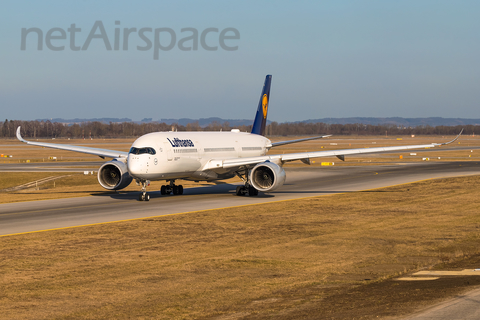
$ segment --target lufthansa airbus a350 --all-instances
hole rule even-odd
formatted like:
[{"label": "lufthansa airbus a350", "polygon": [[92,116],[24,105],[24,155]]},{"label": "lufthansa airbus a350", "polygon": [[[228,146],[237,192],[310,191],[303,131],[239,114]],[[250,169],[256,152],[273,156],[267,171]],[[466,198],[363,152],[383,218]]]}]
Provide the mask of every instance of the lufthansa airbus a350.
[{"label": "lufthansa airbus a350", "polygon": [[21,127],[17,127],[17,139],[31,145],[85,153],[114,159],[103,164],[98,171],[98,180],[101,186],[109,190],[120,190],[126,187],[135,179],[138,185],[142,185],[142,192],[139,196],[139,201],[148,201],[150,197],[146,190],[150,182],[156,180],[165,180],[167,184],[161,187],[161,195],[170,194],[181,195],[184,187],[175,184],[175,180],[211,181],[228,179],[238,175],[245,184],[236,188],[236,195],[256,196],[260,192],[271,192],[284,184],[286,175],[282,165],[287,162],[299,160],[308,165],[311,158],[335,156],[343,160],[346,155],[385,152],[435,147],[453,142],[458,138],[446,143],[437,143],[418,145],[365,148],[269,155],[266,153],[272,148],[282,145],[327,137],[329,135],[273,143],[264,136],[270,95],[271,75],[266,75],[251,133],[241,132],[237,129],[226,132],[155,132],[141,136],[133,143],[129,152],[118,151],[86,147],[28,141],[21,137]]}]

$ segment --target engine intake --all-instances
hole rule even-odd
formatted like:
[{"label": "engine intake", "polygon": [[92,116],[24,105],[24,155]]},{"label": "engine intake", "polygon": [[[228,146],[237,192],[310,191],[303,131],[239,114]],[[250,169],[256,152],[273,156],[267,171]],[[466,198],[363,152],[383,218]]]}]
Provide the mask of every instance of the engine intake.
[{"label": "engine intake", "polygon": [[257,190],[265,192],[272,191],[282,186],[285,182],[286,176],[284,169],[278,165],[274,163],[270,162],[265,162],[256,165],[251,171],[249,179],[252,186]]},{"label": "engine intake", "polygon": [[98,181],[102,187],[108,190],[119,190],[124,188],[128,186],[132,182],[133,178],[129,175],[127,167],[125,163],[120,160],[113,160],[103,164],[100,168],[98,172]]}]

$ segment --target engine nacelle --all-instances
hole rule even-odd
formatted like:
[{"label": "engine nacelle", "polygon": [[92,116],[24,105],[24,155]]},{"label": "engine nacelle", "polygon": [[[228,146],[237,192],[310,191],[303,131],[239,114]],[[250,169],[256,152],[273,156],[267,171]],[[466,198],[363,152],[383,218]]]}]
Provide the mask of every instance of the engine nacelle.
[{"label": "engine nacelle", "polygon": [[285,182],[286,176],[284,169],[278,165],[274,163],[270,162],[265,162],[256,165],[250,172],[250,176],[249,179],[252,186],[257,190],[265,192],[272,191],[282,186]]},{"label": "engine nacelle", "polygon": [[133,178],[129,175],[127,167],[125,163],[120,160],[113,160],[103,164],[100,168],[98,172],[98,180],[101,186],[106,189],[111,190],[119,190],[124,188],[128,186],[132,182]]}]

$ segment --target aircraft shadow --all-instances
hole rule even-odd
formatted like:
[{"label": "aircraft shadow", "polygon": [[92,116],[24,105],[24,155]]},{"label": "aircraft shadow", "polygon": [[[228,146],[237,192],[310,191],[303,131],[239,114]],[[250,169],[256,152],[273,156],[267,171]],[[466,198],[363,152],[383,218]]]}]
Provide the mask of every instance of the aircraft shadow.
[{"label": "aircraft shadow", "polygon": [[354,191],[340,191],[336,190],[330,191],[324,191],[320,190],[318,191],[276,191],[273,193],[280,194],[320,194],[318,195],[325,194],[330,194],[343,193],[356,192]]},{"label": "aircraft shadow", "polygon": [[[227,194],[231,193],[235,194],[235,192],[237,185],[225,184],[219,184],[206,187],[198,187],[188,188],[184,189],[183,195],[191,195],[214,194]],[[137,200],[140,193],[140,191],[120,191],[116,192],[106,191],[108,192],[92,193],[91,196],[111,197],[112,199],[125,200]],[[160,190],[150,190],[146,189],[151,198],[159,198],[178,197],[172,194],[168,195],[161,195]]]},{"label": "aircraft shadow", "polygon": [[[184,195],[210,195],[214,194],[223,195],[229,195],[236,196],[235,192],[237,185],[221,184],[223,185],[219,185],[204,187],[197,187],[184,189]],[[105,192],[101,192],[91,193],[92,196],[107,197],[118,200],[133,201],[138,201],[138,197],[141,191],[124,191],[114,192],[109,191]],[[276,191],[272,193],[263,193],[261,192],[253,198],[275,198],[275,194],[303,194],[320,195],[325,194],[348,193],[353,191],[336,190],[330,191],[291,191]],[[156,190],[150,190],[148,193],[151,199],[162,198],[179,197],[171,194],[169,195],[161,195],[160,191]],[[387,191],[361,191],[364,192],[389,192]],[[247,195],[246,198],[250,198]]]}]

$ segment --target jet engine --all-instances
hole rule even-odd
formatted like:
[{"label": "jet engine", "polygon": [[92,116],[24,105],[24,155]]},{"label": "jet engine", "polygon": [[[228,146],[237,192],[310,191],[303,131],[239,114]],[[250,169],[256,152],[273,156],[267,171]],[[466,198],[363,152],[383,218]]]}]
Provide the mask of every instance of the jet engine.
[{"label": "jet engine", "polygon": [[114,159],[114,160],[104,163],[100,168],[98,172],[98,180],[101,186],[109,190],[118,190],[122,189],[126,187],[131,183],[133,179],[128,172],[127,165],[121,160]]},{"label": "jet engine", "polygon": [[265,192],[272,191],[282,186],[285,182],[286,176],[284,169],[278,165],[269,161],[257,164],[250,172],[250,176],[249,179],[252,186],[257,190]]}]

